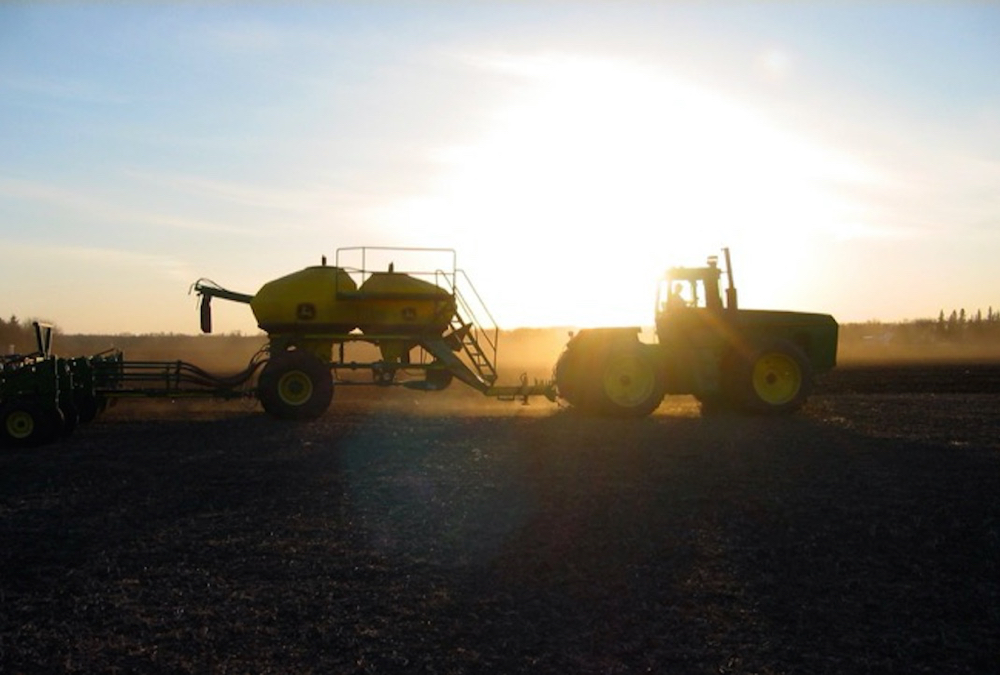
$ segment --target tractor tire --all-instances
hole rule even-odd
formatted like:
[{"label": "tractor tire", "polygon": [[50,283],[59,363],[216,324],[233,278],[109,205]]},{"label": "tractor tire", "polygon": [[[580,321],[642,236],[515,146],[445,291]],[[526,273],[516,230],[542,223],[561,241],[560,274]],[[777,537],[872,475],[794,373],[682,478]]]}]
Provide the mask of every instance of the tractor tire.
[{"label": "tractor tire", "polygon": [[734,398],[741,408],[754,414],[779,415],[790,414],[799,410],[804,404],[812,390],[813,374],[810,362],[797,346],[783,339],[761,344],[748,358],[742,359],[737,369],[732,387]]},{"label": "tractor tire", "polygon": [[578,346],[564,351],[560,356],[554,369],[554,379],[559,397],[566,401],[573,409],[588,415],[599,415],[604,413],[604,399],[601,389],[599,368],[604,358],[606,350],[592,345],[587,345],[582,347]]},{"label": "tractor tire", "polygon": [[333,398],[333,382],[329,367],[313,355],[303,351],[287,351],[273,356],[264,367],[259,378],[257,394],[266,413],[280,419],[295,420],[309,420],[319,418],[328,408]]},{"label": "tractor tire", "polygon": [[4,445],[17,448],[33,448],[53,441],[60,433],[64,425],[61,413],[56,408],[50,409],[35,401],[26,400],[22,401],[11,401],[0,407],[0,440]]},{"label": "tractor tire", "polygon": [[582,408],[584,404],[584,394],[581,382],[582,378],[581,373],[582,366],[580,357],[573,351],[565,350],[560,355],[553,370],[553,377],[559,396],[572,406]]},{"label": "tractor tire", "polygon": [[662,370],[655,347],[638,344],[616,346],[608,351],[600,367],[599,386],[599,411],[609,416],[629,418],[641,418],[649,415],[661,404],[664,394]]}]

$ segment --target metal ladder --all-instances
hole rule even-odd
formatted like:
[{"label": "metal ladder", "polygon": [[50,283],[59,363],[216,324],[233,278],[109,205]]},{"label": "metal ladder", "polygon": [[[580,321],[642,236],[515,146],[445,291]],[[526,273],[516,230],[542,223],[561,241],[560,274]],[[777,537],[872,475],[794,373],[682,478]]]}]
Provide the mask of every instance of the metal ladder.
[{"label": "metal ladder", "polygon": [[[491,341],[485,331],[478,325],[472,321],[465,321],[458,309],[451,321],[449,333],[445,336],[445,340],[453,350],[464,354],[479,377],[489,384],[493,384],[497,380],[496,359],[496,339]],[[487,348],[493,352],[493,359],[488,355]],[[458,293],[455,298],[458,302]]]}]

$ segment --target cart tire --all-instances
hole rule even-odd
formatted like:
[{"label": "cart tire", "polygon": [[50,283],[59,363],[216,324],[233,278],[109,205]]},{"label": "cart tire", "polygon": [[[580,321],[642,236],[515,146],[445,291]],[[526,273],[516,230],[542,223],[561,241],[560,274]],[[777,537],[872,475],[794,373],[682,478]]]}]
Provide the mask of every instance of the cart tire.
[{"label": "cart tire", "polygon": [[320,417],[329,407],[333,394],[333,380],[328,366],[307,352],[295,350],[284,352],[272,357],[263,368],[258,383],[258,396],[265,411],[269,414],[281,419],[298,420],[310,420]]},{"label": "cart tire", "polygon": [[28,448],[37,447],[54,440],[62,428],[63,424],[62,416],[58,409],[49,409],[35,401],[13,401],[0,406],[0,438],[6,446],[20,448]]},{"label": "cart tire", "polygon": [[427,369],[425,376],[425,381],[430,391],[440,391],[446,389],[452,382],[454,377],[451,371],[439,369]]}]

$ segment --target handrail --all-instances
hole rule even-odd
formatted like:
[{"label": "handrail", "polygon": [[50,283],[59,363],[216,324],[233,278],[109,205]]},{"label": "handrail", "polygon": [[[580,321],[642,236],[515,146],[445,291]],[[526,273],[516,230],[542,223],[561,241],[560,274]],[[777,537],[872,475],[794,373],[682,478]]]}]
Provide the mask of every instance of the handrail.
[{"label": "handrail", "polygon": [[[342,247],[335,250],[335,266],[350,275],[355,274],[361,276],[357,286],[361,286],[371,275],[383,270],[370,269],[370,254],[375,253],[389,253],[442,255],[449,256],[451,260],[450,267],[452,272],[443,272],[436,264],[434,272],[429,269],[410,269],[406,267],[397,267],[394,260],[389,262],[393,265],[391,271],[400,274],[404,274],[418,278],[436,276],[440,272],[454,279],[457,262],[457,252],[452,248],[399,247],[376,246],[363,246],[359,247]],[[349,260],[344,259],[355,253],[360,258],[359,265],[350,264]],[[347,292],[338,287],[334,288],[338,294]],[[339,284],[339,279],[334,282]]]}]

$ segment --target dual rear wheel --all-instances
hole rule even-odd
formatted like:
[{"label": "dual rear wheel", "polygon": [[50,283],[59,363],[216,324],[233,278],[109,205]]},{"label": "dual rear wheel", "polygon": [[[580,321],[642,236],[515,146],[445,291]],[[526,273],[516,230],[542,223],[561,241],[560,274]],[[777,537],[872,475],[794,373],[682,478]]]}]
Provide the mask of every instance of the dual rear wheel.
[{"label": "dual rear wheel", "polygon": [[556,363],[555,376],[560,395],[572,405],[589,414],[635,418],[647,416],[660,405],[664,394],[662,371],[657,355],[656,348],[636,342],[623,342],[619,344],[594,346],[590,345],[580,346],[567,350]]},{"label": "dual rear wheel", "polygon": [[658,361],[652,348],[638,344],[612,350],[605,361],[601,376],[600,387],[600,399],[601,411],[611,416],[624,417],[645,417],[652,413],[661,403],[664,395],[663,379]]}]

